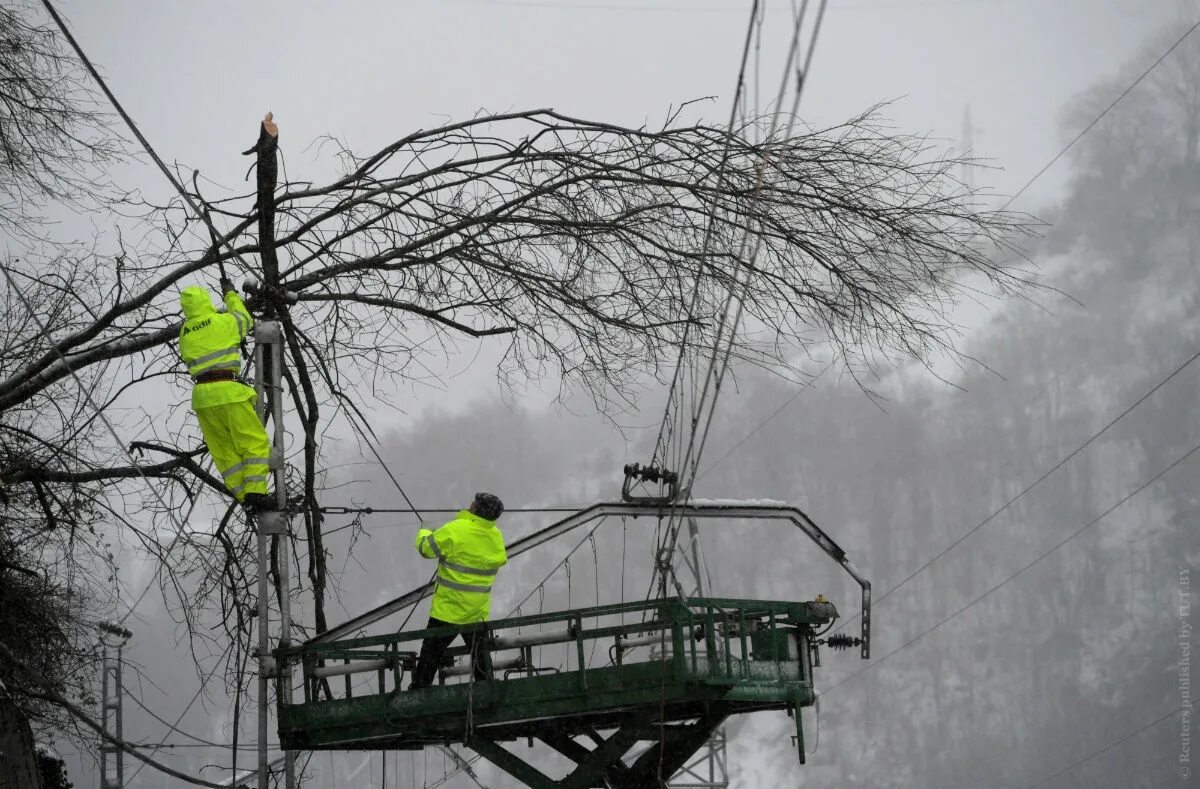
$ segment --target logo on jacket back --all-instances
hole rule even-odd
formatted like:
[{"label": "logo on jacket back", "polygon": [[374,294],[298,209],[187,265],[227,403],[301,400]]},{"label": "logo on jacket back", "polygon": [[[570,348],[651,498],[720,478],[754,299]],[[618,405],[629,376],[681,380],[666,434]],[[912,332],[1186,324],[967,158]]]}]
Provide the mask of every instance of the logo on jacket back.
[{"label": "logo on jacket back", "polygon": [[189,333],[198,330],[208,327],[211,323],[212,317],[205,319],[199,323],[191,326],[190,327],[186,325],[181,329],[181,336]]}]

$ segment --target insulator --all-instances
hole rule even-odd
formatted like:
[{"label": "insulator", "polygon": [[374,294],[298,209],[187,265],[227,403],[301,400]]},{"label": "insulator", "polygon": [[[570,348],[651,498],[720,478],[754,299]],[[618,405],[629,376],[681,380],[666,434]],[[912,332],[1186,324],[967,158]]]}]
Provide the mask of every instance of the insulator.
[{"label": "insulator", "polygon": [[834,634],[823,640],[825,644],[832,649],[839,651],[845,650],[862,644],[862,639],[858,637],[853,637],[847,634]]},{"label": "insulator", "polygon": [[662,481],[669,484],[674,484],[677,480],[677,474],[672,471],[654,466],[646,466],[644,467],[637,463],[624,465],[624,475],[628,478],[635,478],[644,482],[657,482]]}]

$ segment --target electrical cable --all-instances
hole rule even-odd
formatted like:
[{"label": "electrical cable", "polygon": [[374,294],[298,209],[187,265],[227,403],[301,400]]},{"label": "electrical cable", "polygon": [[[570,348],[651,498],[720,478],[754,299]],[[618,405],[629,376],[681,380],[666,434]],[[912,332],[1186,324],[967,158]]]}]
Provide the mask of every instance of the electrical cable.
[{"label": "electrical cable", "polygon": [[158,488],[150,483],[149,479],[128,448],[121,440],[112,423],[94,400],[90,388],[85,385],[63,351],[50,336],[48,328],[34,310],[25,293],[17,287],[7,267],[0,265],[0,269],[9,287],[17,296],[29,317],[37,327],[42,340],[50,346],[73,379],[91,408],[129,461],[131,466],[148,486],[158,503],[168,515],[176,529],[177,536],[182,536],[185,526],[167,504]]},{"label": "electrical cable", "polygon": [[61,695],[45,677],[16,657],[6,644],[0,641],[0,655],[34,682],[42,687],[47,697],[55,703],[64,708],[81,722],[98,733],[106,740],[124,752],[166,774],[191,784],[218,789],[223,789],[221,785],[188,775],[156,761],[140,753],[139,749],[107,732],[104,727],[76,705]]},{"label": "electrical cable", "polygon": [[[214,242],[221,237],[219,233],[206,212],[202,211],[171,172],[118,100],[68,29],[63,19],[49,0],[42,0],[43,5],[75,52],[84,66],[142,146],[151,157],[161,171],[196,216],[202,220],[212,234]],[[251,268],[238,254],[231,241],[226,238],[225,243],[234,258],[249,270]],[[226,276],[223,264],[218,257],[217,261],[222,277]]]},{"label": "electrical cable", "polygon": [[[1084,449],[1199,357],[1198,351],[1071,453],[974,527],[955,541],[900,582],[876,598],[874,604],[878,604],[918,575],[1031,491],[1068,461]],[[1069,150],[1097,125],[1102,118],[1110,111],[1200,26],[1200,21],[1197,21],[1143,72],[1112,102],[1002,206],[1000,210],[1007,208]],[[858,614],[854,614],[842,622],[844,626],[854,621]]]},{"label": "electrical cable", "polygon": [[[126,613],[117,620],[117,625],[122,626],[133,615],[137,608],[153,586],[158,578],[162,568],[161,564],[143,590],[130,605]],[[199,496],[189,490],[189,497],[191,501],[188,510],[183,517],[183,522],[188,522],[199,500]],[[174,535],[163,554],[168,556],[182,536],[182,532],[178,532]],[[196,483],[198,494],[199,487],[204,482],[198,479]],[[203,464],[211,462],[210,454]]]},{"label": "electrical cable", "polygon": [[1200,19],[1177,40],[1128,86],[1094,119],[1038,172],[1001,206],[1000,211],[1005,210],[1014,202],[1036,181],[1047,171],[1094,127],[1121,101],[1139,84],[1169,55],[1200,26]]},{"label": "electrical cable", "polygon": [[900,646],[877,659],[864,668],[839,681],[823,692],[827,694],[848,682],[883,664],[891,657],[899,653],[984,600],[1032,568],[1070,542],[1147,488],[1200,450],[1200,442],[1180,457],[1152,476],[1108,508],[1028,563],[966,604]]},{"label": "electrical cable", "polygon": [[[409,508],[388,508],[325,506],[317,509],[323,514],[416,514],[416,510]],[[505,508],[504,514],[523,513],[563,513],[580,511],[583,507],[547,507]],[[420,511],[426,514],[454,514],[462,510],[458,508],[430,508]]]},{"label": "electrical cable", "polygon": [[[168,732],[163,738],[163,742],[174,733],[179,733],[189,737],[193,735],[187,735],[178,728],[179,724],[202,694],[218,667],[214,666],[213,670],[207,673],[201,681],[200,685],[195,694],[177,718],[174,724],[170,724]],[[129,778],[130,783],[138,775],[145,765],[143,764],[138,767]],[[228,653],[228,647],[221,659],[223,660]],[[151,755],[155,754],[158,749],[151,749]],[[138,705],[144,707],[139,700]],[[159,716],[154,716],[157,720]]]},{"label": "electrical cable", "polygon": [[[230,745],[213,742],[177,728],[178,720],[173,725],[155,713],[148,707],[126,686],[122,685],[124,692],[133,700],[136,705],[158,722],[168,727],[173,731],[196,742],[187,745],[187,747],[211,747],[228,749]],[[182,745],[176,745],[168,746],[164,743],[159,747],[185,747]],[[150,748],[149,744],[140,744],[136,747]],[[247,749],[257,749],[257,745],[247,745]]]},{"label": "electrical cable", "polygon": [[833,365],[834,361],[832,360],[809,381],[804,384],[786,401],[759,423],[740,440],[696,477],[696,482],[704,478],[726,459],[740,448],[761,429],[799,398],[801,394],[815,386],[820,379]]},{"label": "electrical cable", "polygon": [[[1185,711],[1186,707],[1179,707],[1127,734],[1115,740],[1098,750],[1034,784],[1030,785],[1027,789],[1035,789],[1101,755],[1146,731],[1157,726],[1166,721]],[[1185,780],[1188,776],[1180,774]]]},{"label": "electrical cable", "polygon": [[[1084,450],[1188,367],[1200,357],[1200,350],[1192,355],[1076,448],[985,518],[897,584],[874,599],[874,605],[878,605],[899,589],[904,586],[993,520],[1026,495]],[[843,621],[842,627],[852,622],[860,614],[854,614]]]},{"label": "electrical cable", "polygon": [[[1189,359],[1159,384],[1082,445],[989,516],[908,577],[876,599],[876,604],[904,585],[989,522],[1033,489],[1096,439],[1195,359],[1199,354]],[[1123,99],[1200,26],[1200,21],[1197,21],[1143,72],[1112,102],[1002,206],[1001,211],[1009,206],[1089,132]],[[766,419],[763,424],[775,416],[781,408]],[[843,626],[852,621],[852,617],[843,622]],[[761,423],[751,434],[761,429]],[[735,448],[744,443],[745,438]],[[712,470],[711,466],[705,473]]]},{"label": "electrical cable", "polygon": [[[693,417],[693,428],[684,462],[682,489],[690,497],[690,488],[695,479],[698,466],[709,435],[723,378],[727,372],[745,302],[745,295],[735,296],[737,285],[735,278],[735,287],[731,289],[727,302],[726,311],[736,298],[736,307],[723,353],[719,373],[714,368],[718,347],[714,343],[714,352],[705,382],[705,392],[709,385],[708,374],[714,375],[712,404],[707,405],[707,414],[704,428],[700,435],[699,445],[693,456],[690,443],[695,439],[695,427],[699,418],[699,411],[705,409],[705,393],[701,393],[701,403]],[[827,0],[821,0],[814,27],[809,42],[803,68],[797,66],[797,80],[793,104],[783,139],[790,137],[793,128],[827,5]],[[789,67],[796,62],[798,41],[807,4],[806,0],[796,20],[795,33],[788,61]],[[758,199],[765,173],[765,156],[758,168],[755,186],[751,194],[752,202]],[[748,267],[753,267],[761,248],[761,238],[757,238],[751,253]],[[768,140],[773,138],[778,118],[776,114],[767,135]],[[781,84],[776,106],[781,102],[787,79],[787,74]],[[748,226],[740,243],[743,251],[749,238],[750,231]],[[678,527],[676,523],[674,532],[677,538]],[[686,468],[690,462],[691,469]],[[748,286],[749,279],[743,289]]]},{"label": "electrical cable", "polygon": [[[693,410],[690,433],[679,474],[679,487],[685,500],[689,498],[715,414],[721,385],[728,368],[745,302],[744,295],[738,297],[737,290],[746,287],[738,282],[740,268],[735,273],[735,281],[728,294],[697,406]],[[810,35],[803,68],[798,63],[799,41],[808,4],[806,0],[794,20],[794,30],[775,106],[780,106],[794,65],[796,69],[795,95],[784,137],[789,137],[794,126],[828,1],[821,0],[813,29]],[[658,554],[665,550],[674,551],[682,521],[677,515],[678,500],[672,502],[665,541],[658,549]],[[766,157],[756,168],[756,182],[750,194],[751,202],[758,199],[765,174]],[[767,141],[773,139],[780,117],[776,111],[766,137]],[[756,239],[747,268],[753,265],[761,248],[761,239]],[[744,252],[750,236],[750,228],[746,227],[741,241],[738,257]],[[702,416],[706,420],[697,444],[697,432]],[[727,319],[736,300],[732,321]],[[728,337],[724,334],[726,324],[730,327]],[[707,398],[711,386],[712,400]],[[718,356],[722,356],[718,372]]]},{"label": "electrical cable", "polygon": [[[731,148],[734,125],[741,97],[744,91],[746,67],[748,62],[756,19],[760,16],[759,0],[754,0],[748,25],[728,123],[728,133],[717,170],[717,192],[725,181],[725,174]],[[679,355],[668,392],[668,399],[652,456],[651,465],[656,464],[661,452],[665,455],[671,435],[666,432],[669,425],[673,428],[671,415],[677,388],[684,371],[688,340],[692,324],[689,320],[684,326]],[[701,245],[699,264],[702,268],[708,255],[716,222],[716,202],[709,215]],[[691,296],[688,312],[692,314],[698,299],[701,278],[698,271]]]}]

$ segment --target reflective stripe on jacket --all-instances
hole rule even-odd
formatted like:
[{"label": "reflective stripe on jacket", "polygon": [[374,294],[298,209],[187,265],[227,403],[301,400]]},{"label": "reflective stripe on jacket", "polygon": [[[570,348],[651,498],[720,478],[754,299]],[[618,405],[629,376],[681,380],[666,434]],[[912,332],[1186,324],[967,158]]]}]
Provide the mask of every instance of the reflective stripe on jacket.
[{"label": "reflective stripe on jacket", "polygon": [[488,620],[490,613],[490,594],[497,572],[508,561],[503,536],[495,523],[472,513],[462,509],[454,519],[436,530],[421,528],[416,535],[416,548],[423,557],[439,561],[430,616],[454,624],[466,624]]},{"label": "reflective stripe on jacket", "polygon": [[[184,289],[181,294],[181,304],[186,318],[179,331],[180,353],[192,377],[215,371],[239,372],[241,365],[240,344],[253,326],[253,319],[239,295],[234,290],[225,294],[224,299],[227,311],[221,314],[213,307],[209,291],[203,287],[193,286]],[[218,381],[196,385],[193,390],[192,402],[193,408],[204,408],[255,398],[254,389],[236,381]]]}]

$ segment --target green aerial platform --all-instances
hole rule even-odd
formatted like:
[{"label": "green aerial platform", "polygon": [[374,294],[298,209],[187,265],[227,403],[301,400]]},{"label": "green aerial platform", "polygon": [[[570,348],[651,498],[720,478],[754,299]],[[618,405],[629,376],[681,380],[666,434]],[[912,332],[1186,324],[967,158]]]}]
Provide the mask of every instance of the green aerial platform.
[{"label": "green aerial platform", "polygon": [[[870,586],[833,542],[798,509],[779,504],[720,502],[650,506],[627,503],[595,505],[511,545],[510,558],[584,523],[609,515],[790,521],[803,530],[862,585],[862,637],[822,636],[838,616],[833,604],[822,599],[808,602],[767,601],[705,597],[655,599],[483,622],[496,671],[494,680],[471,682],[469,668],[452,664],[467,648],[451,648],[438,685],[414,692],[403,690],[424,636],[449,630],[418,630],[346,639],[347,635],[390,613],[412,605],[431,590],[427,585],[301,646],[277,650],[276,658],[302,667],[302,701],[279,705],[279,741],[287,750],[390,750],[456,744],[471,748],[530,787],[605,787],[629,789],[658,786],[678,770],[731,714],[784,709],[795,717],[799,761],[805,761],[800,709],[815,702],[813,671],[821,644],[839,648],[861,645],[863,658],[868,655]],[[564,775],[552,777],[525,757],[535,738],[569,761]]]}]

